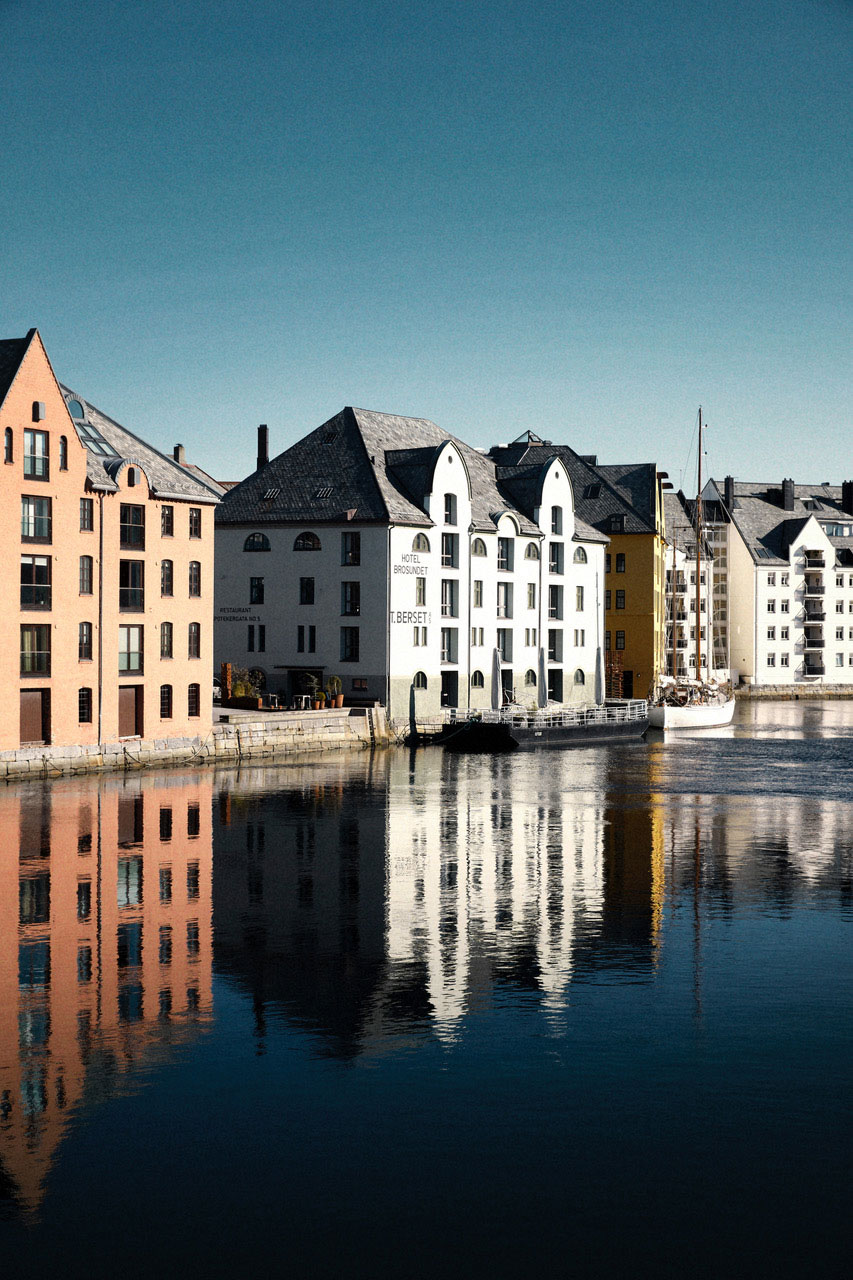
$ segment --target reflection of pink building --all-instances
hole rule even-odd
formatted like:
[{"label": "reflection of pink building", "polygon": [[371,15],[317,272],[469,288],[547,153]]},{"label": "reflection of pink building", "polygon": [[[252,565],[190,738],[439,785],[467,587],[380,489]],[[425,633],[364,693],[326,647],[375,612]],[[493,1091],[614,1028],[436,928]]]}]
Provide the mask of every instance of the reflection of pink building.
[{"label": "reflection of pink building", "polygon": [[0,341],[0,540],[8,553],[0,570],[4,608],[0,622],[0,672],[10,713],[0,720],[0,752],[26,746],[91,745],[144,736],[153,740],[207,734],[211,717],[213,559],[213,510],[220,492],[179,463],[161,454],[58,384],[37,330],[31,330],[25,338]]},{"label": "reflection of pink building", "polygon": [[211,865],[211,783],[158,773],[142,790],[138,782],[66,783],[11,790],[0,796],[0,828],[20,836],[0,847],[0,1162],[25,1207],[35,1208],[42,1198],[46,1178],[69,1119],[83,1097],[109,1096],[141,1065],[197,1033],[212,1012]]}]

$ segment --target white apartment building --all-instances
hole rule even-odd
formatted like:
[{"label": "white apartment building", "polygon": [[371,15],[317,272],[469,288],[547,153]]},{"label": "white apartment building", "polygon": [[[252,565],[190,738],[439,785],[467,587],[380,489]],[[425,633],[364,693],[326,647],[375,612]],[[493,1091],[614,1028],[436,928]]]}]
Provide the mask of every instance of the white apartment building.
[{"label": "white apartment building", "polygon": [[[695,526],[695,504],[680,491],[663,494],[667,535],[665,585],[665,673],[683,678],[728,679],[728,664],[723,632],[725,607],[716,597],[716,565],[711,543],[703,529],[701,563],[697,557],[697,540]],[[697,625],[700,666],[697,674]],[[725,561],[725,552],[716,551],[717,557]]]},{"label": "white apartment building", "polygon": [[732,678],[750,684],[769,686],[796,684],[853,685],[853,481],[840,485],[796,485],[788,478],[778,485],[738,482],[728,476],[722,484],[710,480],[705,492],[705,512],[717,546],[724,546],[727,559],[726,605]]},{"label": "white apartment building", "polygon": [[428,421],[347,408],[270,462],[267,458],[265,428],[261,429],[257,471],[225,495],[217,516],[216,660],[255,670],[267,689],[290,702],[316,680],[322,688],[333,674],[340,677],[347,702],[382,701],[393,720],[404,722],[436,713],[443,707],[480,708],[511,702],[595,702],[600,682],[604,596],[603,585],[605,537],[576,518],[571,481],[562,460],[554,456],[534,466],[501,467]]}]

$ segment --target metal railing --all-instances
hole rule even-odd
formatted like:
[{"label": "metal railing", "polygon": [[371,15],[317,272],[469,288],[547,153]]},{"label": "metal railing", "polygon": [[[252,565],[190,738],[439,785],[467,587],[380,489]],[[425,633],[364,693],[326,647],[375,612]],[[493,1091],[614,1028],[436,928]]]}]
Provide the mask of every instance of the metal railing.
[{"label": "metal railing", "polygon": [[611,700],[605,704],[583,707],[528,710],[523,708],[509,707],[499,710],[485,709],[474,713],[453,708],[449,709],[446,723],[455,724],[467,723],[471,718],[483,723],[521,725],[533,728],[550,728],[636,721],[644,719],[648,716],[648,703],[641,699]]}]

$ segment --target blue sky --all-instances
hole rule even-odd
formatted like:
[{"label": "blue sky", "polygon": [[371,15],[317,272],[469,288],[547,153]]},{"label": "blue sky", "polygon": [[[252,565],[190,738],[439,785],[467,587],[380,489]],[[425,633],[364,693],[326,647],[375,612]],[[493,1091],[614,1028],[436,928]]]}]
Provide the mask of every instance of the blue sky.
[{"label": "blue sky", "polygon": [[347,404],[432,418],[476,446],[510,439],[527,428],[610,462],[657,459],[679,483],[700,402],[710,425],[707,460],[714,474],[838,482],[853,477],[850,368],[851,4],[842,0],[534,0],[361,2],[0,0],[4,71],[0,86],[4,125],[0,337],[40,328],[58,375],[115,418],[166,450],[181,439],[194,460],[221,478],[240,478],[253,469],[256,424],[267,421],[276,453]]}]

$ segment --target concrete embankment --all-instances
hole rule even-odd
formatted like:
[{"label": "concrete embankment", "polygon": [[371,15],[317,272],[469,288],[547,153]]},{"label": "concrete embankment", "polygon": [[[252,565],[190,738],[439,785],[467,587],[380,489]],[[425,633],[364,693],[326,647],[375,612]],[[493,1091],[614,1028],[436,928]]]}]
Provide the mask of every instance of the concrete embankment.
[{"label": "concrete embankment", "polygon": [[349,708],[307,712],[225,713],[207,736],[193,738],[133,739],[88,746],[38,746],[0,753],[0,780],[26,777],[52,777],[101,771],[240,762],[244,758],[282,758],[353,749],[363,749],[394,742],[383,706]]},{"label": "concrete embankment", "polygon": [[816,701],[853,699],[853,685],[788,685],[760,686],[738,685],[734,691],[735,700],[767,700],[784,701],[803,700]]}]

